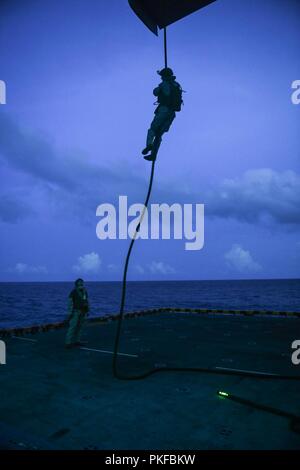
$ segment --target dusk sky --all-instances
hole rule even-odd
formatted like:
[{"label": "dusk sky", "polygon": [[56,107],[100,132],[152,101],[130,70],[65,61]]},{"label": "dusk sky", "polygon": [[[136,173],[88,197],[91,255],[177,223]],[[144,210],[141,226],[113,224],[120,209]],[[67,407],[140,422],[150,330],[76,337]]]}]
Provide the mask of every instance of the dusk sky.
[{"label": "dusk sky", "polygon": [[[163,37],[153,35],[134,14],[125,0],[0,0],[0,80],[5,81],[7,89],[6,104],[0,106],[0,153],[1,175],[0,198],[0,281],[64,281],[81,276],[88,280],[120,280],[129,240],[99,240],[96,235],[96,207],[103,203],[117,203],[119,195],[128,195],[129,204],[144,202],[151,165],[143,160],[141,153],[154,110],[152,90],[160,82],[156,71],[163,67]],[[197,203],[205,205],[205,244],[201,251],[185,251],[184,240],[139,240],[135,245],[129,271],[130,280],[300,278],[300,106],[292,103],[292,83],[300,78],[300,0],[217,0],[216,2],[168,27],[169,62],[184,90],[184,106],[164,138],[157,162],[152,201],[158,203]]]}]

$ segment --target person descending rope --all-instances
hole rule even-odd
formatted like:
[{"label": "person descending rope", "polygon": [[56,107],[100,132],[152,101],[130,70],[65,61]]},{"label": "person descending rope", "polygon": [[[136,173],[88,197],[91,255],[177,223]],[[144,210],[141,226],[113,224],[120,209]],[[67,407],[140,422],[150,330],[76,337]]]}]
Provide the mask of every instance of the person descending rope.
[{"label": "person descending rope", "polygon": [[153,95],[157,96],[157,102],[158,106],[154,113],[155,115],[147,134],[146,146],[142,152],[146,160],[153,161],[156,159],[157,154],[161,141],[162,135],[166,132],[168,132],[177,112],[181,111],[181,107],[183,102],[182,97],[183,90],[178,82],[176,82],[176,79],[171,68],[166,67],[157,72],[161,77],[162,81],[153,91]]}]

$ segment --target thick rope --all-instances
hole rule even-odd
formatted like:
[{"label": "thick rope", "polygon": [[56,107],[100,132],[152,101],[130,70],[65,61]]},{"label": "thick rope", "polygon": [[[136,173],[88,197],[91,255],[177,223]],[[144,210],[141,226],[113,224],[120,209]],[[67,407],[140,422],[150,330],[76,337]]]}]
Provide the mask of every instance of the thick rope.
[{"label": "thick rope", "polygon": [[[230,375],[248,377],[263,379],[275,379],[300,380],[300,376],[288,376],[273,374],[267,374],[251,372],[240,372],[228,370],[224,370],[204,368],[189,368],[167,367],[156,368],[139,375],[129,376],[123,375],[118,372],[117,363],[122,323],[124,315],[127,281],[127,275],[129,264],[131,254],[136,237],[140,229],[149,201],[151,194],[154,176],[155,165],[155,161],[161,142],[161,136],[157,136],[154,143],[154,150],[151,152],[154,157],[152,164],[150,179],[146,198],[141,216],[128,250],[125,262],[123,276],[121,301],[114,347],[113,364],[113,374],[117,379],[124,380],[139,380],[150,376],[158,372],[197,372],[224,375]],[[164,28],[164,55],[165,67],[167,67],[167,39],[166,28]]]},{"label": "thick rope", "polygon": [[122,286],[122,291],[121,302],[116,335],[114,348],[113,365],[113,372],[115,377],[121,378],[117,371],[117,358],[118,354],[121,331],[122,322],[123,320],[125,303],[127,282],[127,275],[130,257],[135,240],[138,233],[140,229],[144,216],[147,209],[152,189],[153,180],[154,176],[155,164],[155,159],[152,163],[151,172],[148,190],[142,214],[141,215],[140,220],[137,226],[133,237],[132,238],[127,254],[124,268]]},{"label": "thick rope", "polygon": [[164,56],[165,68],[169,67],[168,66],[167,49],[167,30],[165,26],[164,31]]},{"label": "thick rope", "polygon": [[[266,373],[262,373],[227,370],[208,368],[198,368],[166,367],[154,368],[142,374],[130,376],[119,373],[117,365],[118,356],[121,333],[121,329],[124,316],[125,301],[126,297],[127,275],[130,258],[134,243],[141,226],[146,210],[148,206],[152,190],[155,166],[155,159],[152,164],[150,179],[147,194],[142,213],[129,247],[126,258],[123,275],[122,288],[122,292],[120,310],[118,318],[117,330],[115,339],[113,361],[113,374],[117,379],[124,380],[140,380],[148,377],[158,372],[192,372],[225,375],[240,376],[261,379],[300,380],[300,376],[284,375]],[[160,144],[160,137],[158,141]]]}]

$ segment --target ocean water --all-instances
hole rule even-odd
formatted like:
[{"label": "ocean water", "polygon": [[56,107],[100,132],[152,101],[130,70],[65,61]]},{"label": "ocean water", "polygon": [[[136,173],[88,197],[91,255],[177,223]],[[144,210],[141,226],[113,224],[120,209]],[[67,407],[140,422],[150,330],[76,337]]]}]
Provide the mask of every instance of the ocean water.
[{"label": "ocean water", "polygon": [[[129,282],[127,290],[126,311],[138,310],[162,307],[244,309],[265,309],[279,311],[300,311],[300,280],[244,280],[242,281],[168,281],[146,282]],[[35,325],[61,321],[66,317],[68,296],[73,287],[73,283],[65,282],[51,282],[47,283],[0,283],[0,329],[14,326]],[[89,294],[91,309],[90,316],[96,316],[114,313],[118,313],[121,291],[121,282],[87,282],[86,284]]]}]

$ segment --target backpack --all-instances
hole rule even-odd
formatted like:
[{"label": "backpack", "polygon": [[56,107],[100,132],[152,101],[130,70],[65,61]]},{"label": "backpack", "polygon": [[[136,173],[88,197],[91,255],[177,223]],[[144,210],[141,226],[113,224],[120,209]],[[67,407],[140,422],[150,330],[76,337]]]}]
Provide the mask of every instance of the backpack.
[{"label": "backpack", "polygon": [[175,83],[171,85],[171,90],[172,90],[170,98],[170,105],[173,110],[177,112],[181,111],[181,109],[183,102],[182,95],[183,91],[180,85],[176,82],[173,82]]},{"label": "backpack", "polygon": [[183,105],[182,95],[183,91],[180,85],[176,82],[171,82],[170,84],[171,88],[171,92],[170,96],[166,96],[162,93],[161,92],[158,96],[158,103],[169,107],[174,111],[178,112],[181,111],[182,103]]}]

